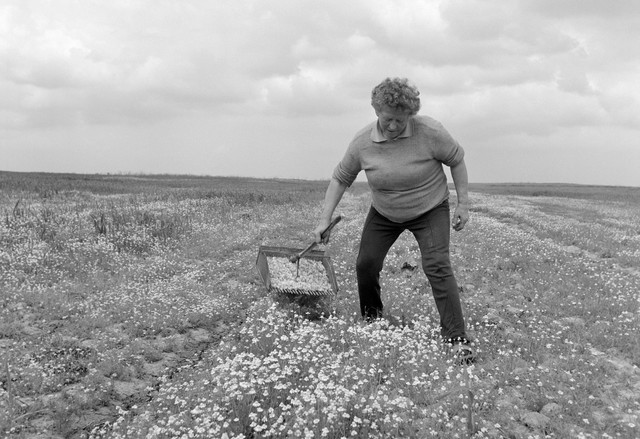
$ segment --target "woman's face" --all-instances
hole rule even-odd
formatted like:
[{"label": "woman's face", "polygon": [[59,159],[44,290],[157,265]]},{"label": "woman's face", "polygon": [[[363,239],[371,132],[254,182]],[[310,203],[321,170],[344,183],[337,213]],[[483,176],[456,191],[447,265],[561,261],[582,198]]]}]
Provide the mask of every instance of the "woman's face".
[{"label": "woman's face", "polygon": [[381,109],[376,111],[376,113],[380,127],[385,138],[389,140],[395,139],[397,137],[402,133],[411,117],[410,113],[404,110],[398,110],[384,105]]}]

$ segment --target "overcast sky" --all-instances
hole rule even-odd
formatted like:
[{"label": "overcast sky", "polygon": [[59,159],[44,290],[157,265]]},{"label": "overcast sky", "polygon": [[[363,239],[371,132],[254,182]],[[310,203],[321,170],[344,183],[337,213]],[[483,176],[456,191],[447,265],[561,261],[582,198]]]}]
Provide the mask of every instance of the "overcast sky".
[{"label": "overcast sky", "polygon": [[370,103],[370,89],[386,77],[406,76],[421,90],[422,112],[440,121],[465,148],[471,182],[556,182],[640,186],[640,1],[632,0],[97,0],[1,0],[0,5],[0,170],[93,173],[139,172],[328,179],[355,132],[376,118]]}]

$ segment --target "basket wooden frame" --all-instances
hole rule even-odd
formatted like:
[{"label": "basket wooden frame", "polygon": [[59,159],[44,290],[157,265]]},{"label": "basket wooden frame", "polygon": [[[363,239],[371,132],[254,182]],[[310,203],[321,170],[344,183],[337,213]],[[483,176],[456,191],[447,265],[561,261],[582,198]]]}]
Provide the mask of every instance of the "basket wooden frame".
[{"label": "basket wooden frame", "polygon": [[302,289],[280,288],[272,285],[267,258],[268,257],[283,257],[288,258],[300,253],[302,249],[272,246],[260,246],[256,261],[256,267],[259,275],[268,292],[274,292],[298,295],[310,295],[317,296],[336,295],[339,290],[335,274],[330,257],[326,255],[324,251],[312,250],[305,254],[303,258],[320,261],[324,267],[331,289],[325,291]]}]

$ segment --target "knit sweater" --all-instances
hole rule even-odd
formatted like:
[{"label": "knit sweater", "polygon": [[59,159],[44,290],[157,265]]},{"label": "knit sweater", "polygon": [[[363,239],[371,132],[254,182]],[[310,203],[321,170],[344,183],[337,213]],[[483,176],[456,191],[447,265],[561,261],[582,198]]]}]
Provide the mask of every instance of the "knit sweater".
[{"label": "knit sweater", "polygon": [[442,165],[453,167],[462,162],[464,158],[464,150],[451,136],[439,122],[427,116],[414,116],[409,121],[403,133],[396,140],[387,140],[382,137],[377,122],[371,123],[357,133],[351,142],[343,158],[335,168],[332,177],[348,187],[352,184],[361,170],[365,172],[372,196],[372,206],[381,214],[392,221],[400,223],[416,218],[440,204],[449,197],[447,181]]}]

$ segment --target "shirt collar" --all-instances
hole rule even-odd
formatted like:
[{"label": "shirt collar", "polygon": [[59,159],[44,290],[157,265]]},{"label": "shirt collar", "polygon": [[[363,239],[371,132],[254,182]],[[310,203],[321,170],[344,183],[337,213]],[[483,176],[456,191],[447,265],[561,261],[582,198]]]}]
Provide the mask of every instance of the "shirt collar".
[{"label": "shirt collar", "polygon": [[[390,141],[390,140],[385,138],[380,127],[378,122],[376,121],[371,131],[371,139],[373,142],[380,143]],[[411,137],[413,133],[413,117],[408,122],[404,130],[396,139],[403,138]]]}]

